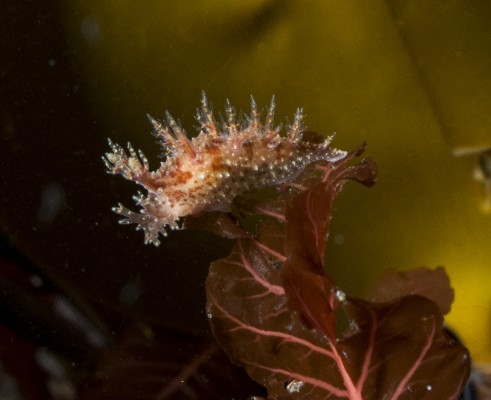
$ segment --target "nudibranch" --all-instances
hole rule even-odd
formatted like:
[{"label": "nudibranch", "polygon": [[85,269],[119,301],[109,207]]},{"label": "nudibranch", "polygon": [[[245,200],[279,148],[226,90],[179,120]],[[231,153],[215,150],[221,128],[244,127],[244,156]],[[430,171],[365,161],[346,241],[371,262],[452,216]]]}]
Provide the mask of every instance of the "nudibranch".
[{"label": "nudibranch", "polygon": [[334,162],[346,156],[346,152],[330,147],[332,136],[319,143],[302,140],[304,130],[302,109],[297,109],[292,123],[287,126],[285,135],[280,135],[281,125],[274,127],[275,100],[273,96],[263,123],[255,101],[251,96],[251,113],[239,118],[235,109],[227,99],[224,118],[221,124],[217,123],[205,94],[203,92],[196,118],[199,124],[199,134],[192,139],[188,138],[183,128],[166,111],[166,120],[161,122],[148,116],[165,157],[156,171],[150,171],[147,159],[141,151],[136,152],[128,142],[128,153],[120,146],[109,141],[112,152],[106,154],[103,158],[109,173],[121,175],[146,189],[147,195],[140,193],[132,198],[141,209],[139,213],[132,212],[120,204],[112,210],[126,218],[118,221],[122,224],[137,224],[137,230],[144,230],[146,243],[160,244],[159,235],[167,236],[166,229],[180,229],[179,221],[184,217],[210,211],[230,211],[233,199],[242,193],[259,190],[263,188],[283,185],[297,178],[308,165],[320,161]]}]

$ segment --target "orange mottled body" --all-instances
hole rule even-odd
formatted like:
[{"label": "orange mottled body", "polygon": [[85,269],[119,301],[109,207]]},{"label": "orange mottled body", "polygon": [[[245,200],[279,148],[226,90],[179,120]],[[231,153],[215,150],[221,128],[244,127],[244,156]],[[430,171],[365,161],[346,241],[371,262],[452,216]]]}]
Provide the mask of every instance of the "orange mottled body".
[{"label": "orange mottled body", "polygon": [[251,102],[251,114],[237,122],[235,110],[227,100],[225,121],[220,129],[210,109],[204,93],[196,118],[200,125],[198,137],[189,139],[183,130],[167,112],[165,123],[149,118],[154,127],[155,134],[163,148],[166,158],[156,171],[150,172],[146,158],[141,151],[137,152],[128,144],[129,155],[119,146],[109,141],[112,151],[104,159],[109,173],[120,174],[144,187],[148,193],[133,197],[141,209],[140,214],[129,211],[120,204],[113,210],[125,217],[120,223],[137,223],[137,229],[145,230],[145,242],[159,245],[158,234],[166,235],[166,228],[177,229],[180,218],[208,211],[229,211],[233,198],[242,193],[280,185],[293,180],[310,164],[321,160],[333,162],[343,157],[347,153],[329,147],[330,138],[321,143],[312,143],[301,140],[304,129],[302,110],[298,108],[293,122],[287,129],[285,137],[279,134],[281,127],[274,127],[273,122],[275,105],[273,97],[264,124],[261,120],[253,98]]}]

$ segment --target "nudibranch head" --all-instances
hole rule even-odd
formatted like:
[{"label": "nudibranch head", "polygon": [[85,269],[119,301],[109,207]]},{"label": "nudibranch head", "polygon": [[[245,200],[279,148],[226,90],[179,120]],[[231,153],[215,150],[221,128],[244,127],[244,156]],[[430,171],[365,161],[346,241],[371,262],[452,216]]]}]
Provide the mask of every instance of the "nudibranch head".
[{"label": "nudibranch head", "polygon": [[145,188],[148,194],[139,193],[133,198],[140,208],[140,213],[131,212],[120,204],[112,210],[125,217],[119,223],[136,225],[145,232],[145,242],[159,246],[159,234],[167,235],[166,229],[180,229],[180,218],[210,211],[230,211],[232,201],[238,195],[268,187],[283,185],[296,179],[308,165],[319,161],[336,162],[348,153],[330,147],[332,136],[317,144],[302,140],[304,130],[302,109],[297,109],[292,123],[288,125],[284,136],[280,135],[281,125],[274,127],[275,101],[273,97],[263,123],[255,101],[251,96],[251,114],[238,119],[235,108],[227,101],[222,125],[217,123],[204,92],[196,117],[199,124],[197,136],[191,139],[167,111],[165,121],[158,121],[149,116],[156,136],[166,158],[156,171],[150,171],[148,161],[141,151],[136,152],[128,142],[127,151],[108,140],[112,151],[103,158],[109,173],[122,175]]}]

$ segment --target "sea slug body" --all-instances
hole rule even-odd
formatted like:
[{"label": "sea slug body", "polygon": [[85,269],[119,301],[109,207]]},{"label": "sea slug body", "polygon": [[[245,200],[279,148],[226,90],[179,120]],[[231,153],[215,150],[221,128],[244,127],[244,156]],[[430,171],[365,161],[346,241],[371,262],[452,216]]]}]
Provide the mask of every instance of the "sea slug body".
[{"label": "sea slug body", "polygon": [[331,137],[320,143],[314,143],[301,140],[304,130],[302,109],[297,109],[292,123],[288,125],[284,136],[280,135],[281,126],[274,127],[275,102],[273,97],[264,122],[260,119],[255,100],[251,97],[251,114],[238,119],[235,110],[227,100],[223,125],[217,123],[204,93],[201,100],[201,108],[197,110],[196,118],[199,124],[199,134],[190,140],[184,131],[167,111],[165,121],[161,122],[149,117],[154,129],[154,133],[163,149],[165,159],[156,171],[150,171],[148,161],[141,151],[136,152],[128,142],[128,153],[120,146],[108,141],[112,151],[103,158],[109,173],[120,174],[144,187],[147,192],[146,196],[140,193],[133,199],[141,208],[140,213],[131,212],[120,204],[112,210],[125,217],[120,223],[125,224],[137,223],[137,229],[144,229],[146,242],[159,246],[159,234],[167,235],[166,229],[179,229],[179,220],[184,217],[210,211],[229,211],[234,198],[243,193],[290,182],[299,176],[308,165],[320,161],[334,162],[344,157],[347,153],[330,147]]}]

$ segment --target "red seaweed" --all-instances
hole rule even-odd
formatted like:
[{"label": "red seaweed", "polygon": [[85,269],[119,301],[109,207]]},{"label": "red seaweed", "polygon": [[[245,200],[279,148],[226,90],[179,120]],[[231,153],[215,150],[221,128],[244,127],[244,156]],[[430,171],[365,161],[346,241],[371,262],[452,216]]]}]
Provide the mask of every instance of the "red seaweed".
[{"label": "red seaweed", "polygon": [[[377,170],[375,162],[369,158],[354,162],[363,154],[364,146],[349,153],[329,148],[330,140],[318,141],[303,135],[302,110],[298,110],[286,136],[279,136],[279,129],[273,126],[274,100],[262,124],[253,99],[250,116],[238,123],[235,111],[228,102],[223,130],[219,130],[204,94],[199,114],[200,134],[190,141],[169,114],[166,123],[151,120],[168,157],[157,172],[149,173],[146,158],[129,147],[130,157],[116,144],[104,159],[110,173],[121,174],[145,187],[149,195],[135,198],[143,210],[141,214],[131,213],[121,206],[115,210],[146,231],[146,242],[158,244],[158,233],[167,234],[165,228],[196,228],[208,230],[235,241],[230,256],[212,263],[206,281],[207,313],[215,338],[235,364],[243,367],[252,378],[266,388],[270,399],[428,400],[457,399],[469,377],[470,361],[468,351],[446,331],[443,315],[450,310],[454,295],[444,268],[388,272],[376,282],[366,299],[353,297],[337,286],[324,264],[333,203],[347,181],[356,181],[370,187],[376,182]],[[264,197],[248,197],[246,193],[269,188],[277,189],[275,193],[266,193]],[[186,183],[190,175],[195,177],[191,186]],[[175,192],[179,194],[182,204],[174,199]]]},{"label": "red seaweed", "polygon": [[[322,173],[317,179],[305,178],[300,183],[306,190],[252,208],[274,218],[260,222],[255,235],[238,237],[231,255],[212,264],[206,284],[208,300],[207,311],[215,336],[234,362],[244,367],[252,378],[266,387],[270,399],[348,399],[352,400],[455,399],[461,392],[469,374],[469,356],[467,350],[448,335],[444,327],[443,311],[448,311],[453,297],[444,269],[407,271],[408,288],[380,298],[375,288],[370,301],[352,297],[336,286],[331,276],[325,273],[324,258],[333,201],[347,180],[355,180],[367,185],[373,184],[376,176],[376,166],[370,158],[348,167],[348,161],[363,151],[359,149],[338,162],[316,166]],[[348,328],[338,333],[339,312],[348,320]],[[442,278],[430,280],[431,291],[427,290],[427,278],[436,275]],[[394,279],[384,278],[379,285],[386,283],[394,286]],[[431,293],[447,293],[440,297]]]}]

